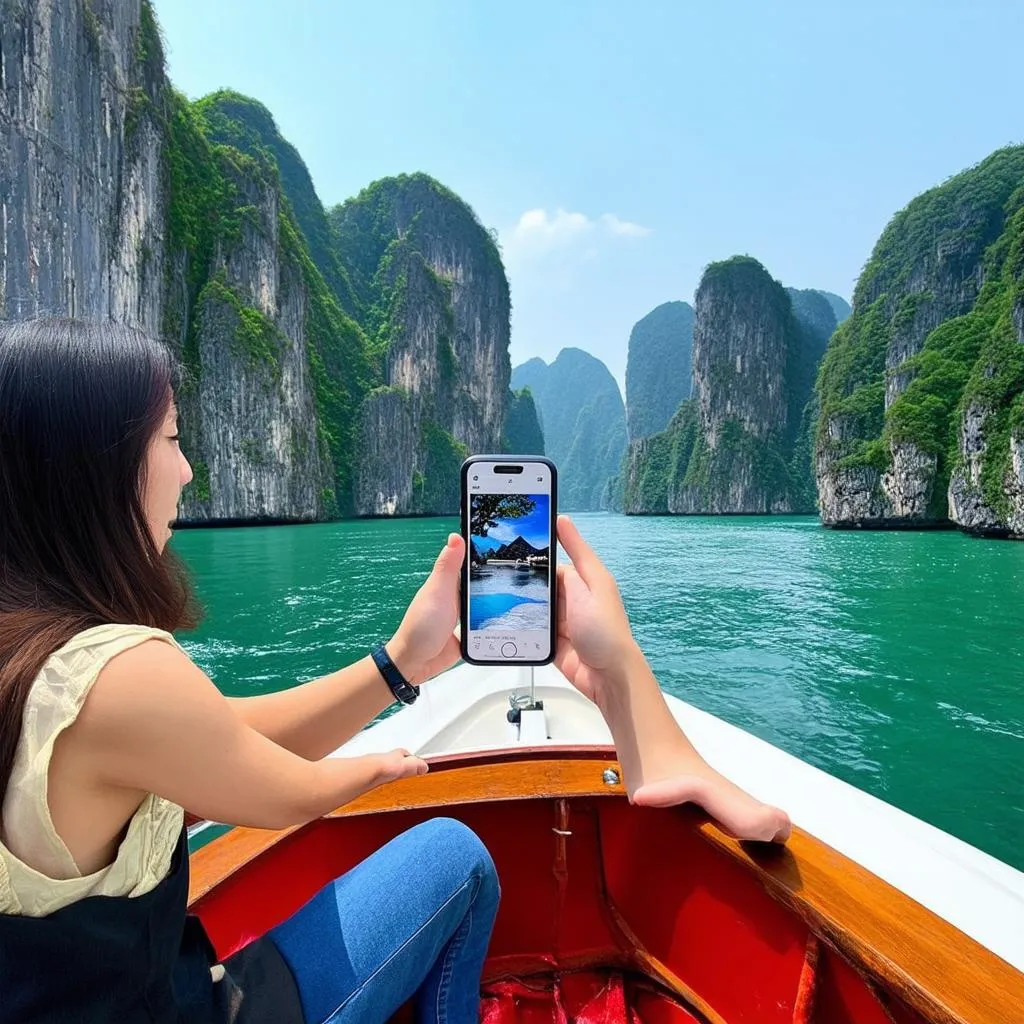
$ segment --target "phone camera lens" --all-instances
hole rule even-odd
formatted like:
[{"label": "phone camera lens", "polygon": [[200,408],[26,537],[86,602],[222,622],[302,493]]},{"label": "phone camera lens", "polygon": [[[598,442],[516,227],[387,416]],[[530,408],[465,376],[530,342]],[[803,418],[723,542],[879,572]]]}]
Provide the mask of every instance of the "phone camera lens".
[{"label": "phone camera lens", "polygon": [[477,475],[474,475],[473,478],[474,481],[478,481],[478,479],[479,479]]}]

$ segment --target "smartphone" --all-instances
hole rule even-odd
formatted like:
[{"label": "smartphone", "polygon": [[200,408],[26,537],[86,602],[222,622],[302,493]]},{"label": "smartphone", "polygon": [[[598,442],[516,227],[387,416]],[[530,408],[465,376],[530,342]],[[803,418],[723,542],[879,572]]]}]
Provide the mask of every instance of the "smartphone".
[{"label": "smartphone", "polygon": [[543,665],[553,661],[557,631],[556,562],[557,471],[553,462],[541,456],[479,455],[468,458],[461,469],[461,526],[467,549],[461,587],[461,643],[463,660],[473,664],[490,665],[500,664]]}]

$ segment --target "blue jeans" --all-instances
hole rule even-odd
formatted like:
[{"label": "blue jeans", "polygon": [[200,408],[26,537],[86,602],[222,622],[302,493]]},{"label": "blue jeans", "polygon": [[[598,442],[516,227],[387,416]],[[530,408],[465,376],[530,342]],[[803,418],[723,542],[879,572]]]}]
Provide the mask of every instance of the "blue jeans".
[{"label": "blue jeans", "polygon": [[296,978],[306,1024],[366,1024],[385,1021],[414,995],[418,1021],[443,1024],[478,1024],[480,979],[499,900],[499,886],[493,861],[480,840],[468,827],[452,819],[438,817],[406,831],[319,892],[305,905],[269,933]]}]

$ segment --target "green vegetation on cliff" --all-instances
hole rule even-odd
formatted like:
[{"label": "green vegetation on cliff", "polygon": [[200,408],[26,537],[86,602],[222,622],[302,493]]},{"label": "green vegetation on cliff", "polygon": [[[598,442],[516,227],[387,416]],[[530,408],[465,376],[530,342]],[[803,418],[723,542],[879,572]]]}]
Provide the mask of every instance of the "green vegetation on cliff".
[{"label": "green vegetation on cliff", "polygon": [[448,432],[432,421],[425,420],[421,428],[421,438],[424,455],[423,470],[414,481],[413,511],[434,511],[440,509],[457,509],[460,501],[460,467],[469,454],[467,447],[454,439]]},{"label": "green vegetation on cliff", "polygon": [[237,290],[227,284],[223,270],[219,270],[210,279],[200,293],[196,305],[197,321],[211,303],[231,311],[234,321],[228,340],[235,352],[245,357],[253,367],[267,366],[270,370],[270,377],[278,383],[280,379],[280,356],[287,339],[279,328],[262,311],[245,305]]},{"label": "green vegetation on cliff", "polygon": [[[215,249],[229,247],[237,240],[240,219],[247,207],[237,188],[238,172],[250,171],[258,180],[267,171],[264,166],[227,147],[214,146],[205,135],[202,122],[189,102],[174,90],[168,89],[159,106],[153,109],[162,119],[167,142],[165,156],[168,175],[168,243],[171,250],[185,254],[185,281],[188,300],[187,306],[168,304],[167,310],[170,320],[163,327],[168,337],[184,337],[184,356],[191,369],[198,375],[199,369],[195,321],[189,312],[212,275]],[[188,324],[188,331],[182,332],[182,319]]]},{"label": "green vegetation on cliff", "polygon": [[354,479],[360,456],[356,442],[359,406],[371,389],[380,383],[380,372],[370,357],[365,336],[356,323],[343,312],[311,258],[290,212],[283,208],[279,213],[279,245],[283,254],[299,268],[308,297],[305,331],[317,409],[320,441],[331,457],[335,472],[334,506],[341,515],[349,515],[353,510]]},{"label": "green vegetation on cliff", "polygon": [[642,442],[643,457],[637,457],[638,470],[634,479],[626,483],[624,501],[628,508],[654,514],[669,513],[669,492],[676,482],[685,479],[699,433],[699,421],[698,402],[693,398],[682,403],[665,430],[654,435]]},{"label": "green vegetation on cliff", "polygon": [[1013,313],[1024,308],[1024,183],[1006,202],[1006,229],[984,254],[984,282],[972,311],[943,323],[928,335],[921,351],[904,365],[914,375],[905,390],[893,402],[886,415],[884,438],[896,442],[909,440],[928,453],[938,455],[937,491],[944,497],[951,472],[959,462],[959,429],[962,411],[972,402],[987,412],[981,479],[985,502],[1003,516],[1008,512],[1003,483],[1010,466],[1010,433],[1021,433],[1024,404],[1024,352]]},{"label": "green vegetation on cliff", "polygon": [[[276,171],[262,152],[246,153],[212,139],[200,109],[167,84],[160,35],[150,4],[143,1],[139,28],[135,40],[135,59],[145,85],[131,90],[126,108],[125,141],[130,148],[144,119],[150,121],[166,142],[163,151],[167,217],[166,233],[168,250],[181,258],[182,280],[158,282],[172,298],[165,305],[163,337],[179,343],[183,360],[189,371],[184,389],[194,388],[202,372],[198,343],[203,310],[210,311],[214,302],[233,314],[227,341],[256,364],[267,364],[276,378],[283,335],[264,313],[252,306],[226,281],[223,266],[216,266],[216,258],[231,252],[241,239],[243,224],[258,222],[259,211],[251,199],[252,193],[275,187]],[[170,259],[164,265],[173,268],[178,259]]]},{"label": "green vegetation on cliff", "polygon": [[[232,91],[220,91],[191,104],[172,93],[169,160],[172,242],[189,253],[189,290],[193,303],[216,296],[234,310],[239,326],[231,336],[247,355],[274,365],[280,331],[259,311],[248,306],[213,267],[214,253],[229,251],[242,218],[259,216],[245,196],[247,183],[255,182],[277,196],[279,260],[295,270],[308,295],[305,335],[313,380],[321,442],[336,471],[333,503],[343,515],[353,511],[354,481],[362,456],[357,442],[360,406],[368,392],[387,381],[387,356],[393,344],[421,327],[435,333],[436,353],[422,352],[418,357],[436,361],[437,392],[423,410],[412,510],[451,510],[457,506],[457,466],[466,449],[447,432],[459,373],[450,281],[436,273],[428,257],[432,246],[449,244],[454,233],[472,231],[487,260],[501,267],[494,241],[480,226],[471,210],[455,195],[424,174],[375,182],[356,198],[325,214],[300,155],[279,133],[270,113],[260,103]],[[194,341],[196,317],[191,316],[186,353],[194,370],[201,373]],[[429,207],[429,227],[420,228]]]},{"label": "green vegetation on cliff", "polygon": [[[960,459],[958,445],[961,416],[973,400],[992,413],[986,423],[982,473],[984,497],[992,508],[1004,508],[1003,480],[1009,461],[1009,436],[1022,385],[1020,345],[1012,314],[1022,303],[1022,208],[1024,201],[1024,146],[999,150],[981,163],[916,198],[888,224],[856,286],[853,315],[838,328],[823,362],[816,386],[819,400],[818,445],[830,462],[829,473],[865,466],[881,471],[889,468],[892,444],[909,443],[936,460],[933,494],[934,517],[946,518],[946,489]],[[886,410],[887,381],[891,403]]]},{"label": "green vegetation on cliff", "polygon": [[248,155],[261,157],[267,165],[276,168],[283,195],[290,205],[296,224],[303,236],[311,258],[342,309],[351,315],[358,313],[352,287],[336,253],[336,241],[322,205],[316,193],[306,165],[296,149],[282,137],[270,112],[258,101],[231,90],[220,90],[197,101],[194,105],[197,115],[202,118],[205,134],[213,142],[230,146]]},{"label": "green vegetation on cliff", "polygon": [[635,324],[630,335],[626,375],[626,401],[628,434],[631,440],[655,434],[665,429],[681,402],[690,397],[692,386],[691,356],[693,340],[694,311],[687,302],[672,301],[658,306]]},{"label": "green vegetation on cliff", "polygon": [[493,450],[500,446],[508,399],[508,285],[496,244],[466,202],[429,176],[421,173],[379,180],[328,213],[336,255],[351,284],[375,371],[383,382],[404,386],[410,397],[408,413],[421,441],[412,459],[412,509],[399,497],[399,510],[450,513],[458,508],[458,464],[467,449],[464,441]]},{"label": "green vegetation on cliff", "polygon": [[369,338],[380,347],[387,347],[396,307],[407,279],[400,268],[406,259],[418,257],[433,275],[429,258],[445,239],[468,238],[480,245],[486,260],[504,276],[500,255],[493,239],[483,228],[471,208],[453,192],[425,173],[399,175],[374,182],[355,197],[331,209],[328,214],[338,257],[350,280],[362,313],[361,320]]},{"label": "green vegetation on cliff", "polygon": [[535,403],[529,386],[510,392],[504,434],[504,450],[508,453],[545,455],[544,439]]}]

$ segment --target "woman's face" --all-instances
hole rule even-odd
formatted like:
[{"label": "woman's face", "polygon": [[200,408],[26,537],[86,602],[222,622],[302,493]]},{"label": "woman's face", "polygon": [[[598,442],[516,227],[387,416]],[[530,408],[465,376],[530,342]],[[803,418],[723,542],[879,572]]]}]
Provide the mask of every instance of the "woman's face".
[{"label": "woman's face", "polygon": [[192,471],[190,465],[180,449],[177,438],[177,411],[172,398],[163,422],[150,443],[147,460],[145,506],[148,524],[157,549],[162,552],[171,535],[171,522],[177,518],[177,510],[182,488],[192,480]]}]

